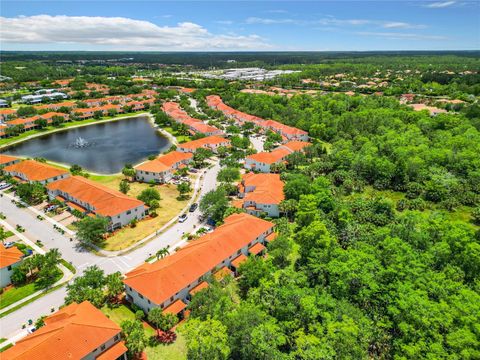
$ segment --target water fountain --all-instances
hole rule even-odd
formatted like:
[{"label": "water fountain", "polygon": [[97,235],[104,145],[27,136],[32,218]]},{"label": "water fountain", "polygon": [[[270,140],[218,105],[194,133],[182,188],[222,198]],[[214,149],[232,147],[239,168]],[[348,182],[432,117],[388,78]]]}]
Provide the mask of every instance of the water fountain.
[{"label": "water fountain", "polygon": [[86,148],[94,144],[90,142],[79,136],[75,140],[70,146],[77,149]]}]

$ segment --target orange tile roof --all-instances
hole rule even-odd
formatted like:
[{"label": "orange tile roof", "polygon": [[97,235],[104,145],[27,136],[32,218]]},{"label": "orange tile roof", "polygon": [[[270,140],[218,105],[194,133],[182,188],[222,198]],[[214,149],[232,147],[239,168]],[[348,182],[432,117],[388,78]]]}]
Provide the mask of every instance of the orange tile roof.
[{"label": "orange tile roof", "polygon": [[1,154],[0,155],[0,165],[2,165],[16,160],[20,160],[19,158],[12,156]]},{"label": "orange tile roof", "polygon": [[121,355],[125,354],[128,350],[126,346],[125,345],[124,341],[119,341],[111,347],[105,351],[99,356],[95,359],[98,360],[114,360],[118,359]]},{"label": "orange tile roof", "polygon": [[161,312],[165,314],[170,313],[175,314],[175,315],[179,313],[187,307],[187,306],[182,300],[178,299],[175,301],[164,309],[164,310]]},{"label": "orange tile roof", "polygon": [[15,346],[2,353],[2,359],[9,360],[25,360],[82,359],[96,349],[122,331],[119,326],[109,319],[99,310],[86,300],[80,304],[73,303],[63,308],[54,314],[49,316],[45,320],[45,325],[26,337],[16,342]]},{"label": "orange tile roof", "polygon": [[227,147],[230,143],[230,140],[218,136],[212,135],[214,136],[209,136],[199,139],[180,144],[179,143],[178,148],[181,148],[195,150],[199,148],[206,147],[210,145],[216,145],[225,144]]},{"label": "orange tile roof", "polygon": [[242,253],[234,259],[231,263],[231,265],[238,269],[242,263],[248,260],[248,257],[246,256]]},{"label": "orange tile roof", "polygon": [[154,263],[145,263],[127,274],[124,283],[155,303],[160,304],[199,279],[213,268],[264,233],[271,230],[275,224],[268,221],[254,217],[245,213],[231,215],[225,219],[224,224],[220,226],[211,233],[206,234],[174,253]]},{"label": "orange tile roof", "polygon": [[155,159],[144,163],[139,165],[135,167],[136,170],[140,170],[154,172],[156,173],[170,170],[175,165],[183,161],[188,160],[193,158],[193,153],[185,153],[177,151],[172,151],[172,152],[162,155]]},{"label": "orange tile roof", "polygon": [[281,146],[281,147],[285,147],[292,151],[293,152],[297,152],[303,150],[304,148],[313,145],[309,142],[301,141],[290,141],[282,145]]},{"label": "orange tile roof", "polygon": [[255,243],[252,247],[249,248],[249,252],[254,255],[257,255],[266,249],[266,248],[263,244],[259,243]]},{"label": "orange tile roof", "polygon": [[0,115],[7,115],[16,114],[17,111],[14,109],[0,109]]},{"label": "orange tile roof", "polygon": [[265,122],[265,126],[272,129],[273,130],[282,133],[280,134],[297,135],[306,135],[307,133],[306,131],[293,127],[283,124],[274,120],[269,120]]},{"label": "orange tile roof", "polygon": [[276,232],[274,232],[272,233],[267,236],[266,236],[265,240],[268,242],[270,242],[276,239],[278,235]]},{"label": "orange tile roof", "polygon": [[254,190],[246,193],[243,199],[245,201],[253,201],[262,204],[279,204],[285,198],[283,193],[284,183],[280,179],[280,175],[278,174],[261,173],[257,174],[251,173],[243,174],[242,181],[243,187],[254,187]]},{"label": "orange tile roof", "polygon": [[223,266],[223,267],[214,273],[214,278],[218,281],[222,280],[223,279],[228,276],[230,276],[232,275],[232,271],[228,268],[225,266]]},{"label": "orange tile roof", "polygon": [[47,164],[43,163],[33,160],[25,160],[5,167],[4,171],[8,172],[12,172],[21,173],[30,181],[42,181],[58,176],[65,174],[68,174],[68,171],[62,170]]},{"label": "orange tile roof", "polygon": [[277,148],[279,149],[276,149],[271,152],[262,152],[250,155],[246,158],[254,161],[267,164],[271,164],[278,163],[284,160],[285,157],[290,154],[290,151],[289,151],[285,149]]},{"label": "orange tile roof", "polygon": [[209,287],[209,286],[208,282],[204,281],[203,281],[200,283],[191,290],[190,290],[189,294],[193,296],[194,295],[200,291]]},{"label": "orange tile roof", "polygon": [[85,203],[90,204],[96,214],[104,216],[113,216],[145,204],[141,201],[128,196],[118,191],[109,188],[80,176],[70,176],[72,177],[53,182],[47,185],[47,189],[52,191],[57,190],[67,193],[74,198]]},{"label": "orange tile roof", "polygon": [[7,249],[0,241],[0,268],[4,268],[18,262],[23,258],[24,254],[15,246],[9,248]]}]

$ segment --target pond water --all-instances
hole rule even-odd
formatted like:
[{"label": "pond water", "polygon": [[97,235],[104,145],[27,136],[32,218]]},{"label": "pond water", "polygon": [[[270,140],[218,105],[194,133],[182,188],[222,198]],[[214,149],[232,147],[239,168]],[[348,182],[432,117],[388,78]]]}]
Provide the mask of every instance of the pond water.
[{"label": "pond water", "polygon": [[132,118],[69,129],[29,140],[7,148],[3,153],[11,155],[31,157],[42,157],[52,161],[70,165],[77,164],[90,171],[102,174],[111,174],[120,172],[125,163],[136,164],[145,160],[152,154],[158,154],[171,146],[170,141],[160,133],[156,131],[147,117]]}]

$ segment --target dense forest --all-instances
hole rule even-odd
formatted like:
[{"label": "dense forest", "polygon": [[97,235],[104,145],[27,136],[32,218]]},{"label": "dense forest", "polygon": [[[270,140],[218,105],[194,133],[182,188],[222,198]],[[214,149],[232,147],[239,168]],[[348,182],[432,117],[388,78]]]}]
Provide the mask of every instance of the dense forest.
[{"label": "dense forest", "polygon": [[469,118],[461,114],[443,114],[432,118],[425,112],[415,112],[391,98],[335,95],[288,97],[244,94],[232,91],[223,93],[224,101],[237,109],[308,130],[316,143],[306,154],[289,157],[287,168],[280,174],[286,182],[282,209],[287,216],[276,221],[279,237],[270,244],[267,260],[252,258],[241,266],[239,281],[213,286],[194,297],[190,307],[192,311],[188,334],[195,333],[200,344],[211,345],[209,354],[218,358],[249,359],[471,359],[480,358],[480,280],[480,137],[478,118]]}]

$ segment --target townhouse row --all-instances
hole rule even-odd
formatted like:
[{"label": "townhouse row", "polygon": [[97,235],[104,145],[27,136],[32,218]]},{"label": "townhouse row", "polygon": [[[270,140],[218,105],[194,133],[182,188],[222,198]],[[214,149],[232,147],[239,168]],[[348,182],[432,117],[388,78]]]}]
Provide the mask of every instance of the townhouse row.
[{"label": "townhouse row", "polygon": [[1,358],[5,360],[28,360],[32,359],[39,360],[65,359],[100,360],[127,360],[127,349],[122,339],[121,328],[87,300],[79,304],[75,303],[66,306],[44,319],[44,325],[31,334],[16,342],[14,346],[1,353]]},{"label": "townhouse row", "polygon": [[287,156],[293,153],[298,152],[303,152],[305,148],[311,145],[311,143],[302,141],[291,141],[281,145],[272,151],[270,152],[261,152],[247,156],[245,160],[245,168],[249,170],[256,171],[264,173],[268,173],[273,171],[273,165],[277,165],[282,163],[286,163]]},{"label": "townhouse row", "polygon": [[204,235],[171,255],[152,263],[145,263],[126,274],[124,281],[127,300],[137,305],[147,313],[154,308],[162,308],[164,313],[174,313],[182,317],[191,298],[195,293],[208,286],[208,281],[213,277],[218,279],[228,274],[235,274],[242,262],[246,260],[249,255],[259,255],[265,252],[265,245],[275,237],[273,223],[245,213],[229,215],[222,224],[211,233]]},{"label": "townhouse row", "polygon": [[145,217],[148,213],[148,207],[141,201],[80,176],[71,176],[69,172],[34,160],[23,160],[17,159],[4,155],[0,155],[0,164],[4,163],[3,171],[18,181],[23,182],[37,182],[46,186],[48,196],[51,201],[55,199],[63,203],[72,210],[76,210],[87,216],[101,216],[109,219],[108,230],[111,231],[120,228],[131,223],[134,219],[139,220]]},{"label": "townhouse row", "polygon": [[266,120],[234,109],[223,103],[222,99],[217,95],[211,95],[206,98],[208,106],[222,112],[225,116],[234,120],[239,126],[246,122],[250,122],[261,128],[265,131],[270,130],[275,132],[281,135],[284,142],[295,140],[302,141],[308,141],[309,137],[307,132],[297,128],[285,125],[273,120]]},{"label": "townhouse row", "polygon": [[203,134],[207,136],[211,136],[213,135],[220,136],[224,135],[223,131],[214,126],[206,124],[201,120],[194,118],[189,115],[182,109],[178,103],[174,102],[165,102],[162,106],[162,110],[168,115],[176,122],[184,125],[188,128],[189,132],[193,135],[197,133]]}]

